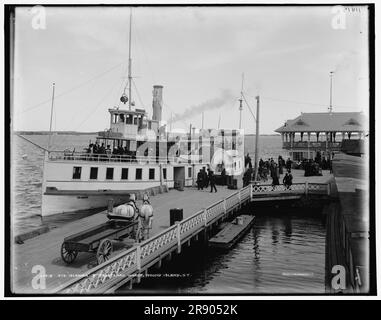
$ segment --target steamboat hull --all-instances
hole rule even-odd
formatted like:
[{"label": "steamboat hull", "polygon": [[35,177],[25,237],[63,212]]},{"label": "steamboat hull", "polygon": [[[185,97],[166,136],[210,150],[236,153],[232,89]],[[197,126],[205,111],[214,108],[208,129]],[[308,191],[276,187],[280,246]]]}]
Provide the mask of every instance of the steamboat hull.
[{"label": "steamboat hull", "polygon": [[112,199],[115,205],[127,202],[130,194],[134,193],[138,200],[142,198],[144,193],[154,195],[179,185],[189,187],[194,185],[197,172],[207,164],[198,164],[180,163],[176,164],[140,163],[134,163],[103,161],[96,162],[92,161],[81,161],[74,159],[53,159],[45,160],[44,167],[44,174],[42,190],[42,217],[87,210],[102,209],[108,207],[108,202]]}]

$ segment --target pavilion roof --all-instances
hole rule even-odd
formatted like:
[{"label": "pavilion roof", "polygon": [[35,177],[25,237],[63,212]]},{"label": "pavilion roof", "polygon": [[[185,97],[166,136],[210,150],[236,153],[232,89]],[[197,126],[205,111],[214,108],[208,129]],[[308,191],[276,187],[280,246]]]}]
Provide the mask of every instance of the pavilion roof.
[{"label": "pavilion roof", "polygon": [[301,115],[292,120],[287,120],[284,125],[274,131],[279,133],[286,132],[354,132],[365,131],[366,123],[366,116],[361,112],[327,112],[325,113],[301,113]]}]

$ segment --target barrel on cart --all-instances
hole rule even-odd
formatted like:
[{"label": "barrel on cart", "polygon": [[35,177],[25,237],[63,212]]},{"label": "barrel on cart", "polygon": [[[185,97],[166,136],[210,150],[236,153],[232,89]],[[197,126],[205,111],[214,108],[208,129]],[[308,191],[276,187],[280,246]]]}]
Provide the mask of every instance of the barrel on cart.
[{"label": "barrel on cart", "polygon": [[79,252],[88,252],[96,254],[98,264],[102,263],[110,258],[113,248],[112,240],[117,240],[121,241],[128,237],[138,241],[140,240],[139,231],[139,224],[137,220],[112,219],[102,224],[70,236],[65,238],[61,248],[61,258],[68,264],[73,263]]}]

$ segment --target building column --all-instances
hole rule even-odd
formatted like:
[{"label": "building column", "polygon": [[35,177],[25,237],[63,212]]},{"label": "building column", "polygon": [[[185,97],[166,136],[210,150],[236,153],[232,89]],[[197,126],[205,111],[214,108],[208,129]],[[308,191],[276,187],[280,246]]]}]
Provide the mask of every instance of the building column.
[{"label": "building column", "polygon": [[346,133],[348,134],[348,138],[350,141],[351,137],[351,132]]},{"label": "building column", "polygon": [[295,133],[290,133],[290,137],[291,147],[292,149],[295,139]]},{"label": "building column", "polygon": [[319,142],[319,136],[320,132],[316,132],[316,142]]},{"label": "building column", "polygon": [[304,132],[300,132],[300,141],[303,142],[303,136]]},{"label": "building column", "polygon": [[294,133],[290,133],[290,146],[291,160],[293,160],[293,149],[292,151],[293,147],[294,137]]},{"label": "building column", "polygon": [[308,132],[307,135],[307,144],[308,156],[307,158],[309,161],[310,157],[310,132]]}]

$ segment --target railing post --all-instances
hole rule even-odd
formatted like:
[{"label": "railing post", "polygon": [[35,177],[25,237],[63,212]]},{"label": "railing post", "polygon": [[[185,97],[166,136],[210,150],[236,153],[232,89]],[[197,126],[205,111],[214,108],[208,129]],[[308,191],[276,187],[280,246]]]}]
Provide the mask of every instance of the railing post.
[{"label": "railing post", "polygon": [[108,200],[108,204],[107,211],[109,213],[113,213],[114,202],[114,198],[113,200],[112,198]]},{"label": "railing post", "polygon": [[250,184],[250,203],[252,201],[253,197],[253,184]]},{"label": "railing post", "polygon": [[141,248],[140,243],[136,248],[136,262],[137,268],[140,272],[141,268]]},{"label": "railing post", "polygon": [[137,273],[137,283],[141,282],[140,281],[140,277],[141,263],[141,250],[140,243],[136,248],[136,257]]},{"label": "railing post", "polygon": [[306,181],[305,184],[305,193],[307,196],[308,192],[308,181]]},{"label": "railing post", "polygon": [[203,214],[204,226],[207,227],[207,210],[205,207]]},{"label": "railing post", "polygon": [[181,235],[180,230],[181,232],[181,222],[176,222],[177,226],[177,253],[180,254],[181,252]]}]

